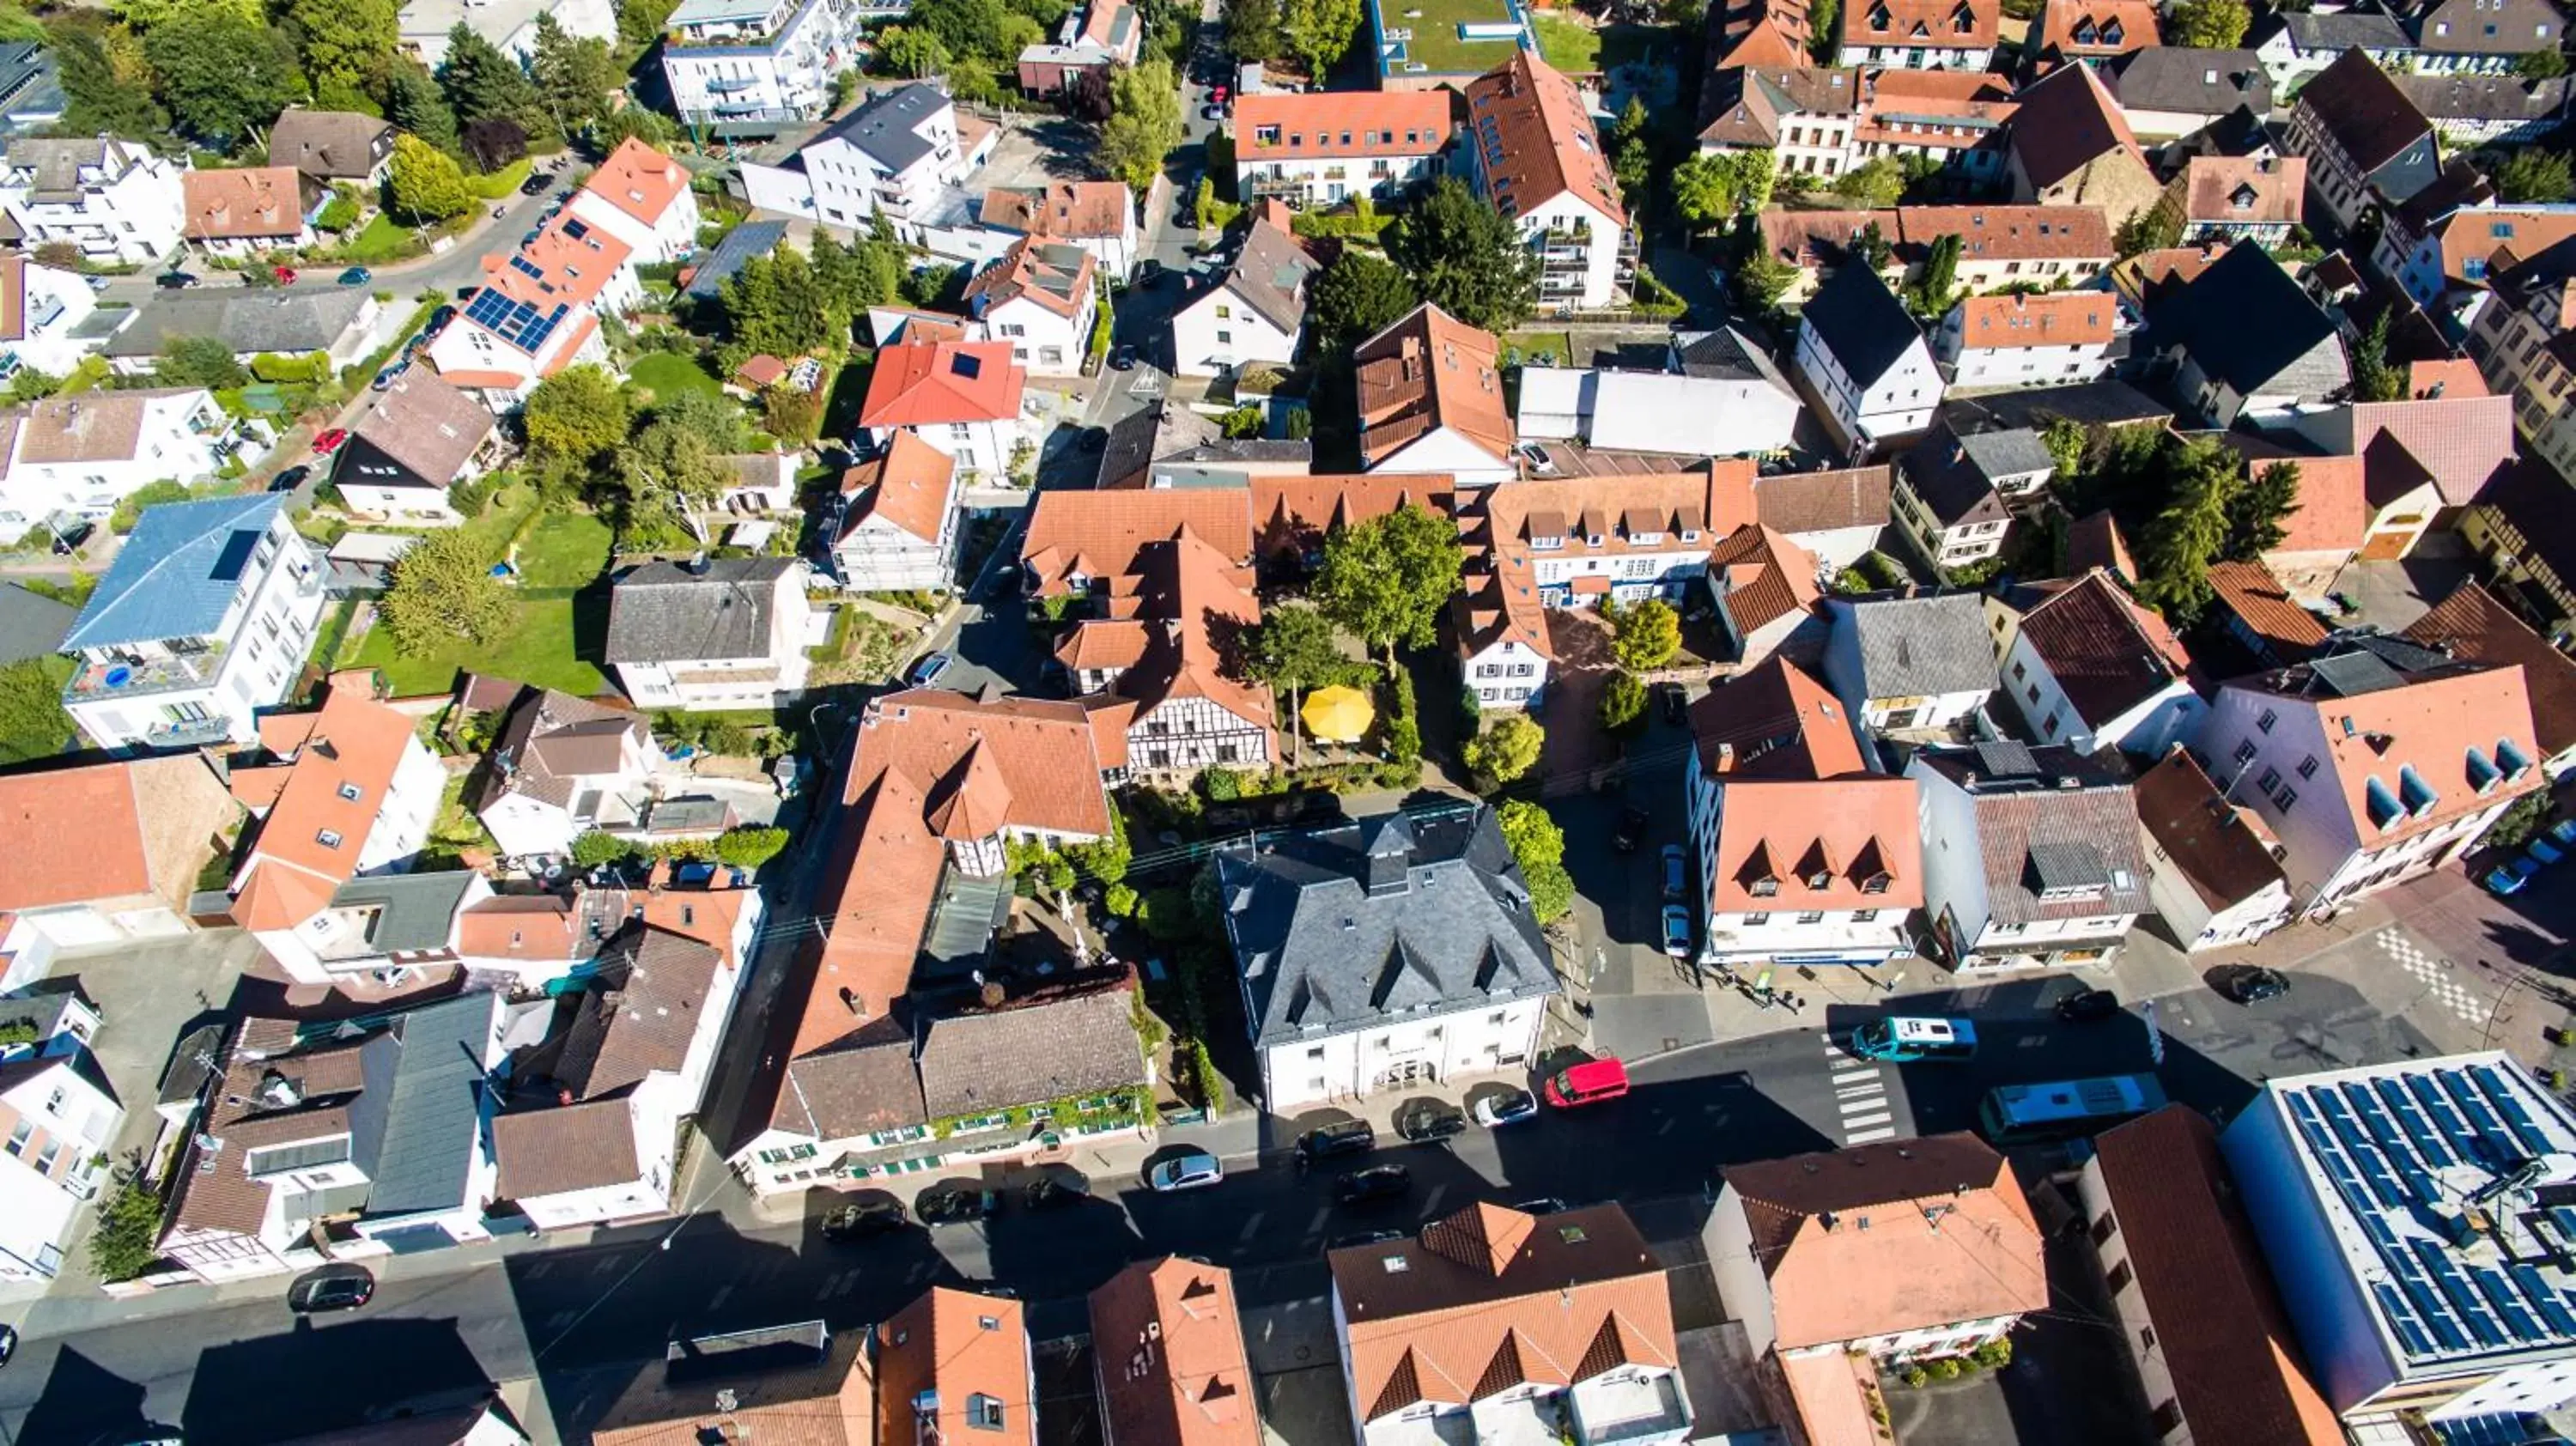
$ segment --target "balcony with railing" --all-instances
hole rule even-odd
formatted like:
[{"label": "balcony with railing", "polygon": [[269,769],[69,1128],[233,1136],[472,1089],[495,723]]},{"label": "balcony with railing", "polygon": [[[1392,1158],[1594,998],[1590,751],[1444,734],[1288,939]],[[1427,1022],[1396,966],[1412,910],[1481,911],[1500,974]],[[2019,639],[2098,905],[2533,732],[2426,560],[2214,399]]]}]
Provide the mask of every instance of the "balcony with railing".
[{"label": "balcony with railing", "polygon": [[224,717],[217,716],[207,718],[153,723],[144,731],[147,745],[157,748],[174,748],[206,746],[226,740],[230,733],[230,721]]},{"label": "balcony with railing", "polygon": [[71,704],[142,697],[163,693],[213,687],[220,670],[225,647],[218,639],[205,639],[201,644],[90,650],[63,690],[63,702]]},{"label": "balcony with railing", "polygon": [[1302,197],[1309,188],[1303,176],[1284,175],[1256,175],[1250,179],[1250,193],[1256,199],[1274,196],[1289,197]]}]

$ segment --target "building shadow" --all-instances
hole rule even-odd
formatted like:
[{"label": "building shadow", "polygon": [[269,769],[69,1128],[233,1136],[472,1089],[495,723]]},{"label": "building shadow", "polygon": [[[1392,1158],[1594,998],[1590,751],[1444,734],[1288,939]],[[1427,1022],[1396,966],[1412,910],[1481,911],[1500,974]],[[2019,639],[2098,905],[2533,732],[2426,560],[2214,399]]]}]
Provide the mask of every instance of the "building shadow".
[{"label": "building shadow", "polygon": [[290,1332],[208,1347],[198,1358],[182,1423],[189,1446],[251,1446],[359,1426],[396,1415],[406,1403],[444,1399],[489,1390],[487,1371],[463,1339],[456,1319],[357,1316],[332,1323],[300,1318]]},{"label": "building shadow", "polygon": [[126,1380],[68,1346],[56,1352],[42,1392],[23,1419],[16,1440],[27,1443],[84,1443],[96,1440],[122,1442],[143,1440],[170,1433],[171,1424],[153,1420],[146,1408],[147,1390],[142,1384]]}]

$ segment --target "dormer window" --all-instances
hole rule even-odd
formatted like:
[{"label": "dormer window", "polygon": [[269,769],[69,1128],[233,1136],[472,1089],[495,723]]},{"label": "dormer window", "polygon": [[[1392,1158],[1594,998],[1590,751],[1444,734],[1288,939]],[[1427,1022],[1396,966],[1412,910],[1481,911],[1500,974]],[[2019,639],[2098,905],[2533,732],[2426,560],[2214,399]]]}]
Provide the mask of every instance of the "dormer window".
[{"label": "dormer window", "polygon": [[338,787],[338,796],[344,800],[352,802],[361,801],[363,794],[363,789],[357,784],[350,782],[343,782]]},{"label": "dormer window", "polygon": [[2502,780],[2502,772],[2483,750],[2473,744],[2466,749],[2466,776],[2474,791],[2481,796],[2489,795]]},{"label": "dormer window", "polygon": [[1833,878],[1829,871],[1819,870],[1806,876],[1804,881],[1807,888],[1813,891],[1821,891],[1829,887]]},{"label": "dormer window", "polygon": [[2518,782],[2526,776],[2532,767],[2531,760],[2518,744],[2510,738],[2499,739],[2495,755],[2497,761],[2505,773],[2507,781]]},{"label": "dormer window", "polygon": [[1774,897],[1778,891],[1778,879],[1766,876],[1752,881],[1748,891],[1753,897]]},{"label": "dormer window", "polygon": [[2365,785],[2365,808],[2371,823],[2383,832],[2404,816],[2404,811],[2383,780],[2374,775],[2368,778]]},{"label": "dormer window", "polygon": [[1659,532],[1641,532],[1630,534],[1628,540],[1631,546],[1646,546],[1660,543],[1663,535]]},{"label": "dormer window", "polygon": [[1563,547],[1565,539],[1560,535],[1537,535],[1530,538],[1530,546],[1534,551],[1559,550]]},{"label": "dormer window", "polygon": [[1587,546],[1595,548],[1601,547],[1605,540],[1601,533],[1588,533],[1586,537]]},{"label": "dormer window", "polygon": [[317,832],[316,838],[318,843],[327,848],[336,849],[342,845],[343,837],[338,831],[330,829],[322,829]]},{"label": "dormer window", "polygon": [[1869,876],[1861,882],[1861,892],[1865,895],[1883,895],[1888,891],[1890,884],[1890,876],[1883,872]]},{"label": "dormer window", "polygon": [[2410,763],[2401,767],[2399,789],[2399,800],[2410,817],[2421,818],[2429,814],[2438,802],[2438,794],[2421,776]]}]

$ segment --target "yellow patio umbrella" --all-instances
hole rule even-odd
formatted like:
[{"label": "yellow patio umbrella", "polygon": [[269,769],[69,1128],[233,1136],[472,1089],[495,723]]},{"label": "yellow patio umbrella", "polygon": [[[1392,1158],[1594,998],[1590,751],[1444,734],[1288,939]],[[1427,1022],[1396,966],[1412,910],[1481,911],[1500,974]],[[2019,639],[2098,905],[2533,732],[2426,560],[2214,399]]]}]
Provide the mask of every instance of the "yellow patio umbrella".
[{"label": "yellow patio umbrella", "polygon": [[1369,696],[1361,690],[1344,686],[1329,686],[1310,693],[1299,712],[1309,734],[1320,740],[1335,742],[1356,742],[1364,736],[1374,712]]}]

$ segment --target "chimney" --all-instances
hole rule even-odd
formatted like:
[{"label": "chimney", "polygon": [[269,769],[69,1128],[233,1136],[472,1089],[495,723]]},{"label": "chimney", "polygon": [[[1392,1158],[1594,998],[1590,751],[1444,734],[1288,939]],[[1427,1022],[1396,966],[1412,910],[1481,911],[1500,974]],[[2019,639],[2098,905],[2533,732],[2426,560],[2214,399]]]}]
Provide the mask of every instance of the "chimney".
[{"label": "chimney", "polygon": [[1265,198],[1259,203],[1258,219],[1271,225],[1284,232],[1293,233],[1294,213],[1283,199],[1274,196]]},{"label": "chimney", "polygon": [[1735,750],[1732,742],[1719,742],[1716,751],[1716,771],[1720,773],[1730,773],[1735,763]]}]

